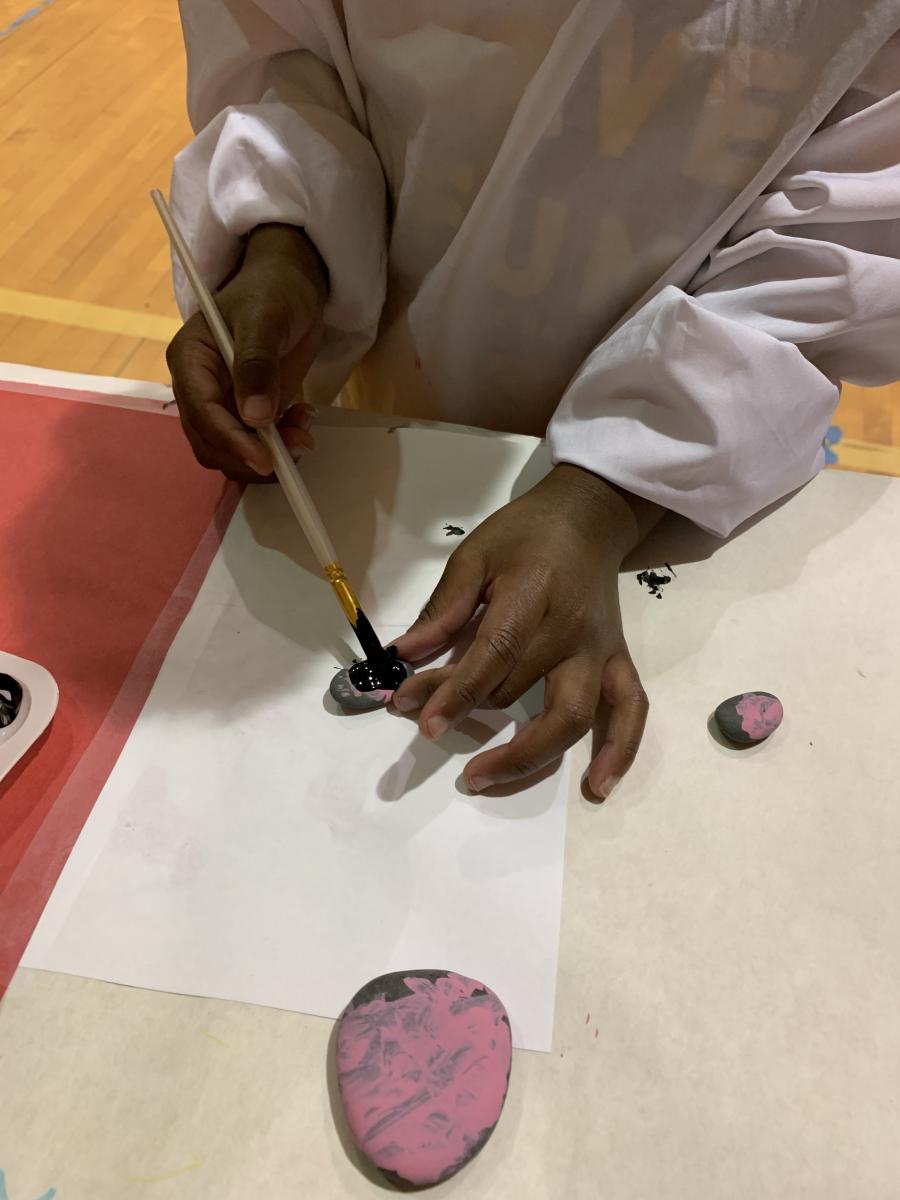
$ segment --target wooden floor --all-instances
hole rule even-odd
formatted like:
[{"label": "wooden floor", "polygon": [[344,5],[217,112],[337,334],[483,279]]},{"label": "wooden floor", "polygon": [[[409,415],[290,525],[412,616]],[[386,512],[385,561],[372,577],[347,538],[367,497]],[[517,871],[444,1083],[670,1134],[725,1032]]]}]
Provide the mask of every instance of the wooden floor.
[{"label": "wooden floor", "polygon": [[[0,359],[58,369],[168,382],[163,349],[179,325],[170,287],[168,250],[147,194],[154,185],[167,189],[173,156],[191,136],[185,112],[185,72],[176,0],[0,0]],[[841,467],[900,475],[900,384],[874,391],[846,387],[836,421],[841,436],[833,448]]]},{"label": "wooden floor", "polygon": [[55,0],[42,8],[37,0],[0,0],[0,31],[30,10],[36,14],[0,39],[0,307],[0,359],[72,371],[168,381],[163,348],[179,325],[171,293],[167,244],[147,193],[155,185],[167,189],[173,156],[191,135],[185,112],[185,73],[176,0],[131,0],[117,5],[106,0]]}]

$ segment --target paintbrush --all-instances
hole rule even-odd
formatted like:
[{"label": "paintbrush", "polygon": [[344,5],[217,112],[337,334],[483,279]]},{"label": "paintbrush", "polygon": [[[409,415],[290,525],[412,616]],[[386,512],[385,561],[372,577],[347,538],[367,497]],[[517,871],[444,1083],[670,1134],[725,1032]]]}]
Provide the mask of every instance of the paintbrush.
[{"label": "paintbrush", "polygon": [[[340,562],[311,496],[276,427],[273,423],[255,431],[270,451],[275,472],[290,506],[302,528],[319,563],[360,643],[366,659],[386,664],[393,661],[379,640],[365,614]],[[192,288],[199,307],[210,328],[229,371],[233,371],[234,349],[232,337],[211,293],[203,281],[187,245],[161,192],[155,188],[150,195]]]}]

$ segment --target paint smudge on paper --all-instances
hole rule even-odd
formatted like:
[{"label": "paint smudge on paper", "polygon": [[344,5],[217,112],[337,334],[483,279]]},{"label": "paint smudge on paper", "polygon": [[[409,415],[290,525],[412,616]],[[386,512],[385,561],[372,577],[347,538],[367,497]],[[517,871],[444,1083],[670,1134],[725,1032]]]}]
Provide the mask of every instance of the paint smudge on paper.
[{"label": "paint smudge on paper", "polygon": [[165,1182],[179,1177],[199,1169],[203,1164],[202,1160],[197,1160],[187,1165],[161,1175],[149,1176],[129,1176],[129,1182],[144,1183],[150,1183]]}]

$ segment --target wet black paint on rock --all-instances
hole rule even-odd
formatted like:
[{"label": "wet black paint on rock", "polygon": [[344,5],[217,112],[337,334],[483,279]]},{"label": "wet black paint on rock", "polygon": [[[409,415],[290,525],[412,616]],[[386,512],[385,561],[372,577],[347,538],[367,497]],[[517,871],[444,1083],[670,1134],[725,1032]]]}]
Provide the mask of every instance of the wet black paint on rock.
[{"label": "wet black paint on rock", "polygon": [[340,669],[334,674],[329,687],[330,696],[344,709],[356,711],[368,711],[384,707],[388,702],[396,689],[405,678],[412,673],[412,668],[398,659],[394,666],[395,675],[388,686],[364,690],[355,686],[353,676],[354,669],[365,664],[356,664],[352,667]]}]

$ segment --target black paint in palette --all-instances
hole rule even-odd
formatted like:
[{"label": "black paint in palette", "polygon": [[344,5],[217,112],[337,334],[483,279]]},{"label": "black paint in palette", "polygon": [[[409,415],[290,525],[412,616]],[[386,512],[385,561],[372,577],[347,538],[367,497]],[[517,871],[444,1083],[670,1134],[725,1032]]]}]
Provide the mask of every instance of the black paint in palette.
[{"label": "black paint in palette", "polygon": [[5,728],[11,725],[18,715],[23,699],[23,688],[14,678],[4,673],[0,673],[0,728]]}]

